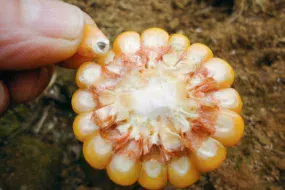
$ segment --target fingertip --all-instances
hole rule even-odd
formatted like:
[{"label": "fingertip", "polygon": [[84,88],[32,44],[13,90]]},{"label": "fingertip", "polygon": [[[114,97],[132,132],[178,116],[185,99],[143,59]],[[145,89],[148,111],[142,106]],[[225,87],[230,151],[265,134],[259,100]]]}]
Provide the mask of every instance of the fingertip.
[{"label": "fingertip", "polygon": [[29,28],[43,36],[54,38],[59,38],[63,39],[70,40],[78,39],[82,34],[84,27],[84,15],[82,11],[77,7],[73,5],[60,1],[51,1],[27,0],[25,1],[18,1],[18,5],[20,13],[17,15],[21,17],[19,19],[22,25]]},{"label": "fingertip", "polygon": [[87,13],[83,12],[83,13],[85,24],[95,24],[95,21],[91,18],[92,17],[87,14]]},{"label": "fingertip", "polygon": [[4,81],[0,81],[0,114],[1,114],[8,108],[10,100],[9,94],[8,90],[6,86],[3,82]]},{"label": "fingertip", "polygon": [[77,51],[83,39],[85,29],[85,25],[95,25],[94,20],[87,14],[75,6],[61,1],[43,1],[35,0],[23,1],[11,0],[3,4],[4,8],[0,14],[4,19],[3,23],[0,19],[1,26],[0,35],[1,36],[0,43],[2,45],[0,53],[0,70],[13,70],[32,69],[42,67],[47,65],[59,63],[73,56]]},{"label": "fingertip", "polygon": [[4,4],[4,8],[0,15],[4,18],[4,22],[0,19],[1,26],[0,35],[1,36],[0,41],[1,46],[0,57],[0,70],[13,70],[32,69],[45,66],[51,64],[55,64],[68,58],[75,54],[82,40],[83,36],[85,23],[90,23],[94,24],[92,18],[75,6],[61,1],[41,1],[37,0],[21,1],[11,0]]}]

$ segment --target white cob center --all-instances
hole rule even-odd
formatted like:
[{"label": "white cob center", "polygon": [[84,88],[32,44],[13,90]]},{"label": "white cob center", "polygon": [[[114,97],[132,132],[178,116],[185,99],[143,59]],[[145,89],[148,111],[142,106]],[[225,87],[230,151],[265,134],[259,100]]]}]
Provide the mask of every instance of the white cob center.
[{"label": "white cob center", "polygon": [[132,93],[132,96],[135,103],[132,108],[135,113],[144,116],[148,117],[150,119],[155,119],[157,116],[162,115],[166,115],[171,110],[177,107],[178,100],[177,99],[177,95],[176,82],[168,82],[163,80],[163,79],[158,78],[154,78],[150,80],[149,81],[148,85],[144,88],[136,90]]},{"label": "white cob center", "polygon": [[[186,106],[188,108],[192,106],[185,103],[187,98],[186,81],[186,77],[169,69],[160,67],[140,73],[136,72],[130,73],[128,77],[122,79],[122,82],[116,90],[118,93],[127,94],[128,95],[115,101],[114,105],[122,105],[117,109],[121,109],[118,113],[122,115],[124,109],[128,109],[129,115],[127,120],[127,125],[119,125],[118,129],[122,134],[126,134],[130,129],[130,138],[138,140],[148,138],[150,144],[161,144],[168,150],[180,149],[181,143],[181,137],[175,132],[169,129],[171,122],[177,122],[176,130],[179,131],[189,130],[189,122],[184,118],[193,116],[184,110]],[[130,103],[124,105],[122,104],[127,99]]]}]

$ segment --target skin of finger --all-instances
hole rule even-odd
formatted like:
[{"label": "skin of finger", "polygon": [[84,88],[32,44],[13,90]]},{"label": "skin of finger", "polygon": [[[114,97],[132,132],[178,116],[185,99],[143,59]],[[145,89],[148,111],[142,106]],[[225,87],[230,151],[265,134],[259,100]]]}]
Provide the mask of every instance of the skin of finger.
[{"label": "skin of finger", "polygon": [[94,20],[90,17],[87,13],[83,12],[84,16],[83,14],[84,18],[85,25],[86,24],[95,24]]},{"label": "skin of finger", "polygon": [[[82,63],[93,60],[87,57],[82,56],[76,53],[73,56],[57,64],[58,66],[69,69],[77,69]],[[84,11],[84,16],[85,24],[95,24],[94,20],[86,13]]]},{"label": "skin of finger", "polygon": [[11,96],[11,100],[16,103],[22,103],[30,101],[34,99],[43,92],[43,90],[47,87],[52,76],[53,68],[47,67],[43,67],[37,69],[12,72],[9,74],[10,76],[6,81],[7,86]]},{"label": "skin of finger", "polygon": [[79,45],[82,39],[84,27],[85,22],[91,23],[92,19],[88,16],[82,13],[82,24],[79,24],[78,27],[79,32],[77,37],[68,38],[60,37],[60,38],[55,35],[50,34],[51,29],[47,27],[49,31],[49,34],[41,31],[36,31],[29,25],[24,25],[18,17],[22,16],[17,12],[24,12],[18,7],[22,6],[17,6],[17,2],[23,2],[12,0],[10,1],[4,0],[8,2],[3,4],[8,7],[1,10],[0,17],[0,29],[0,70],[14,70],[31,69],[41,67],[50,64],[54,64],[58,62],[62,61],[72,56],[76,52]]},{"label": "skin of finger", "polygon": [[[28,34],[27,36],[23,36],[23,32],[19,32],[17,37],[17,33],[13,33],[16,36],[10,44],[3,48],[1,48],[0,57],[0,70],[16,70],[31,69],[40,67],[59,62],[64,60],[72,56],[76,51],[80,40],[70,41],[65,40],[61,39],[54,39],[46,37],[36,36],[32,34]],[[11,34],[9,38],[13,38]]]},{"label": "skin of finger", "polygon": [[3,82],[4,81],[0,81],[0,114],[1,114],[8,108],[10,100],[8,90],[6,86]]},{"label": "skin of finger", "polygon": [[32,100],[41,94],[42,94],[42,93],[46,88],[49,84],[50,81],[52,77],[53,69],[54,71],[53,66],[46,66],[48,67],[41,68],[39,72],[39,75],[37,83],[35,85],[34,92],[35,93],[31,95],[31,100]]}]

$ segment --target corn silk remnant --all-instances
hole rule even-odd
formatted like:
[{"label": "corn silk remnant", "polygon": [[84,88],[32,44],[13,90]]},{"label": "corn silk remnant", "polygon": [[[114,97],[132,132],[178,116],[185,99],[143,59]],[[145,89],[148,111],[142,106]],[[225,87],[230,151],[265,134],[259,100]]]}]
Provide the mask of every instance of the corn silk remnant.
[{"label": "corn silk remnant", "polygon": [[[126,186],[131,185],[137,181],[144,187],[148,189],[158,189],[164,187],[168,181],[176,187],[180,188],[189,186],[198,180],[201,172],[211,171],[220,166],[226,157],[226,147],[234,146],[239,142],[243,134],[244,128],[243,120],[239,114],[242,106],[242,101],[237,91],[230,87],[234,80],[234,72],[231,66],[224,60],[217,58],[213,58],[213,52],[206,46],[199,43],[190,44],[189,38],[181,34],[174,34],[170,35],[164,30],[157,28],[151,28],[144,31],[141,35],[136,32],[130,31],[122,33],[115,39],[112,50],[107,51],[109,43],[103,35],[88,30],[86,35],[88,39],[84,41],[75,58],[70,59],[68,64],[78,66],[80,61],[91,59],[79,67],[76,77],[76,81],[79,88],[73,95],[72,104],[74,111],[78,114],[74,121],[73,127],[75,136],[83,143],[83,151],[86,161],[93,167],[97,169],[106,169],[109,176],[115,183]],[[99,44],[105,52],[97,53]]]}]

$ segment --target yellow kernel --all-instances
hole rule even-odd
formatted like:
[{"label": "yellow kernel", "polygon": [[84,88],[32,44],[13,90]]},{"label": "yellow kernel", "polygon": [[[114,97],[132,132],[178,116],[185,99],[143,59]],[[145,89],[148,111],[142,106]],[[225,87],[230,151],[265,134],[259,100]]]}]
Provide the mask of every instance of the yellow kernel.
[{"label": "yellow kernel", "polygon": [[201,64],[212,58],[213,58],[213,54],[211,50],[205,45],[200,43],[193,43],[187,50],[187,57],[186,57],[189,62],[193,64]]},{"label": "yellow kernel", "polygon": [[215,140],[211,138],[208,138],[208,139],[204,141],[200,147],[193,153],[193,159],[196,165],[198,170],[202,172],[208,172],[213,170],[219,167],[225,159],[226,157],[226,150],[224,146],[222,144]]},{"label": "yellow kernel", "polygon": [[160,189],[166,185],[167,181],[167,168],[165,165],[154,159],[150,159],[152,160],[144,161],[142,164],[142,168],[138,182],[145,188],[150,189]]},{"label": "yellow kernel", "polygon": [[227,88],[225,89],[221,89],[212,93],[210,95],[214,101],[217,101],[219,106],[222,108],[228,109],[234,111],[238,113],[240,113],[242,108],[242,102],[241,98],[239,94],[235,89],[231,88]]},{"label": "yellow kernel", "polygon": [[241,116],[235,112],[228,110],[225,109],[220,111],[215,124],[215,133],[212,137],[219,141],[225,146],[233,146],[237,144],[240,140],[242,138],[244,130],[244,124],[243,120]]},{"label": "yellow kernel", "polygon": [[168,42],[171,47],[176,51],[181,52],[186,50],[190,45],[190,41],[185,35],[176,33],[177,34],[172,34],[170,37]]},{"label": "yellow kernel", "polygon": [[97,106],[97,100],[95,99],[94,98],[91,92],[87,91],[88,90],[79,89],[73,94],[72,99],[72,107],[74,111],[75,112],[79,114],[80,113],[91,111]]},{"label": "yellow kernel", "polygon": [[180,69],[182,72],[183,73],[187,74],[188,73],[194,72],[199,68],[200,68],[202,64],[214,56],[212,52],[208,47],[203,44],[198,43],[194,43],[196,44],[193,44],[187,49],[186,54],[182,60],[177,63],[176,67]]},{"label": "yellow kernel", "polygon": [[95,86],[96,84],[100,79],[102,75],[102,69],[100,65],[96,64],[93,62],[87,62],[80,66],[80,67],[77,72],[76,77],[76,81],[77,85],[81,88],[88,88],[92,86]]},{"label": "yellow kernel", "polygon": [[102,169],[106,168],[107,165],[110,160],[112,153],[112,146],[109,142],[105,140],[100,136],[99,132],[96,132],[91,135],[84,141],[83,148],[83,153],[86,160],[91,166],[97,169]]},{"label": "yellow kernel", "polygon": [[91,134],[98,130],[98,126],[96,125],[92,119],[92,116],[93,112],[86,112],[88,113],[84,113],[77,115],[73,123],[73,130],[76,137],[76,138],[82,142]]},{"label": "yellow kernel", "polygon": [[231,86],[233,84],[234,80],[234,72],[231,66],[225,61],[221,59],[217,58],[213,58],[209,60],[208,60],[202,67],[206,69],[208,73],[208,75],[214,79],[216,81],[220,88],[227,88]]},{"label": "yellow kernel", "polygon": [[140,41],[140,36],[137,32],[129,31],[128,31],[121,34],[115,39],[113,47],[113,51],[117,54],[122,54],[120,53],[129,54],[133,54],[137,52],[140,48],[140,44],[141,40]]},{"label": "yellow kernel", "polygon": [[109,49],[109,41],[103,33],[98,28],[96,25],[97,24],[86,24],[85,27],[83,39],[77,51],[78,54],[85,57],[89,57],[93,58],[97,56],[95,55],[104,55]]},{"label": "yellow kernel", "polygon": [[130,158],[126,155],[121,154],[117,154],[112,157],[111,161],[108,165],[107,168],[107,172],[111,180],[120,185],[124,186],[128,186],[134,184],[137,180],[138,179],[141,167],[140,163]]},{"label": "yellow kernel", "polygon": [[170,183],[176,187],[181,188],[183,188],[189,186],[193,184],[200,178],[200,174],[196,168],[195,164],[190,158],[186,156],[181,156],[183,157],[175,158],[174,158],[169,162],[168,167],[168,176]]},{"label": "yellow kernel", "polygon": [[149,48],[155,48],[165,46],[168,44],[169,35],[165,30],[158,28],[149,28],[142,33],[141,38],[142,42],[144,46],[144,47]]}]

